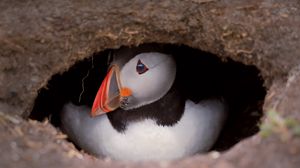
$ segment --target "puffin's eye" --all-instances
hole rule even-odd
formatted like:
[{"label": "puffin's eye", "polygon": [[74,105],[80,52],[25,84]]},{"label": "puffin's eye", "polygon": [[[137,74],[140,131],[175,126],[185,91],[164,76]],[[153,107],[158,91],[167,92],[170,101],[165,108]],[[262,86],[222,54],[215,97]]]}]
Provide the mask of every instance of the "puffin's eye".
[{"label": "puffin's eye", "polygon": [[149,70],[147,66],[140,61],[142,60],[138,60],[136,67],[136,70],[138,74],[142,74],[148,71]]}]

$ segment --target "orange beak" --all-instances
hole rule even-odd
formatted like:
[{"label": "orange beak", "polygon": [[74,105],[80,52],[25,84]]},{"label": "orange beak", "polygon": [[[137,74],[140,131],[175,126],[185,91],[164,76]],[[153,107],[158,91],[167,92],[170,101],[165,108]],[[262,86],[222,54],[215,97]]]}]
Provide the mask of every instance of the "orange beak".
[{"label": "orange beak", "polygon": [[91,116],[93,117],[110,112],[120,107],[121,99],[122,96],[130,96],[132,93],[130,89],[128,88],[121,88],[119,77],[119,75],[120,75],[118,66],[114,65],[110,69],[103,81],[98,91],[96,96],[92,107]]}]

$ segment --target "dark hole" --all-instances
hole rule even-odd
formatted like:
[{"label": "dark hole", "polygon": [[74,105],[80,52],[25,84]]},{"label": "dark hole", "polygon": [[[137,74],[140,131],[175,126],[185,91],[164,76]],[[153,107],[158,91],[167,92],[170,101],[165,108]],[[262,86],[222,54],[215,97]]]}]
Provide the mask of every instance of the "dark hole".
[{"label": "dark hole", "polygon": [[[196,101],[203,99],[222,96],[228,102],[229,108],[229,116],[225,125],[217,142],[213,148],[213,150],[223,151],[228,149],[241,140],[258,132],[258,125],[262,116],[262,106],[266,92],[263,86],[263,80],[258,69],[254,66],[249,66],[228,59],[223,61],[215,55],[208,53],[182,45],[156,44],[144,44],[139,47],[141,51],[150,51],[154,50],[172,54],[178,62],[178,72],[181,77],[180,81],[187,82],[182,85],[188,84],[186,94],[192,95],[193,100]],[[62,107],[66,102],[70,101],[78,105],[86,105],[91,106],[97,91],[107,71],[108,56],[114,51],[109,49],[102,52],[94,54],[91,57],[79,62],[64,73],[54,75],[48,83],[47,88],[41,88],[33,109],[29,118],[41,121],[48,117],[53,125],[59,127],[59,113]]]}]

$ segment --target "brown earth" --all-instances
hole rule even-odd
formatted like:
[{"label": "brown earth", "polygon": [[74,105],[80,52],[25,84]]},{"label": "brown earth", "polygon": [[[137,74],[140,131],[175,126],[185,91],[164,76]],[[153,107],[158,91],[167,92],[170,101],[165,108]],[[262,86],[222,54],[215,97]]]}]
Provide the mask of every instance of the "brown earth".
[{"label": "brown earth", "polygon": [[[300,167],[300,140],[299,135],[300,107],[300,0],[255,0],[251,1],[231,0],[193,0],[173,1],[169,0],[161,1],[111,1],[107,0],[41,1],[36,0],[28,1],[17,1],[1,0],[0,5],[0,129],[0,150],[2,154],[0,158],[0,167],[139,167],[143,166],[152,167],[294,167]],[[268,92],[265,100],[264,111],[267,115],[271,108],[276,112],[276,116],[266,115],[262,123],[267,127],[267,136],[259,134],[244,140],[226,152],[219,154],[214,152],[206,155],[199,155],[172,162],[151,162],[135,163],[115,161],[107,159],[96,159],[91,156],[79,152],[66,141],[64,136],[49,124],[27,120],[39,91],[54,74],[62,73],[79,61],[105,49],[112,48],[117,48],[123,45],[129,46],[152,42],[159,43],[182,44],[218,55],[222,59],[230,58],[248,65],[254,65],[261,71]],[[286,121],[290,118],[294,119],[292,127]]]}]

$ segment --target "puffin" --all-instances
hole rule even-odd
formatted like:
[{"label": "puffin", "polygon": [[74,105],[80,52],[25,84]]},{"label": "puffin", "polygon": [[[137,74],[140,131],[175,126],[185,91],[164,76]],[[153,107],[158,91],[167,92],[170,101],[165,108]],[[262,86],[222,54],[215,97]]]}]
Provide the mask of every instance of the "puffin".
[{"label": "puffin", "polygon": [[100,157],[108,157],[115,160],[136,161],[150,161],[173,160],[209,151],[215,143],[221,131],[227,117],[227,106],[225,102],[222,98],[210,98],[201,100],[197,102],[191,100],[184,92],[177,74],[178,68],[175,58],[170,54],[154,51],[146,51],[138,53],[114,53],[108,67],[107,73],[100,86],[94,100],[92,107],[84,105],[79,106],[69,102],[62,107],[61,114],[61,127],[71,141],[80,148],[85,151]]}]

